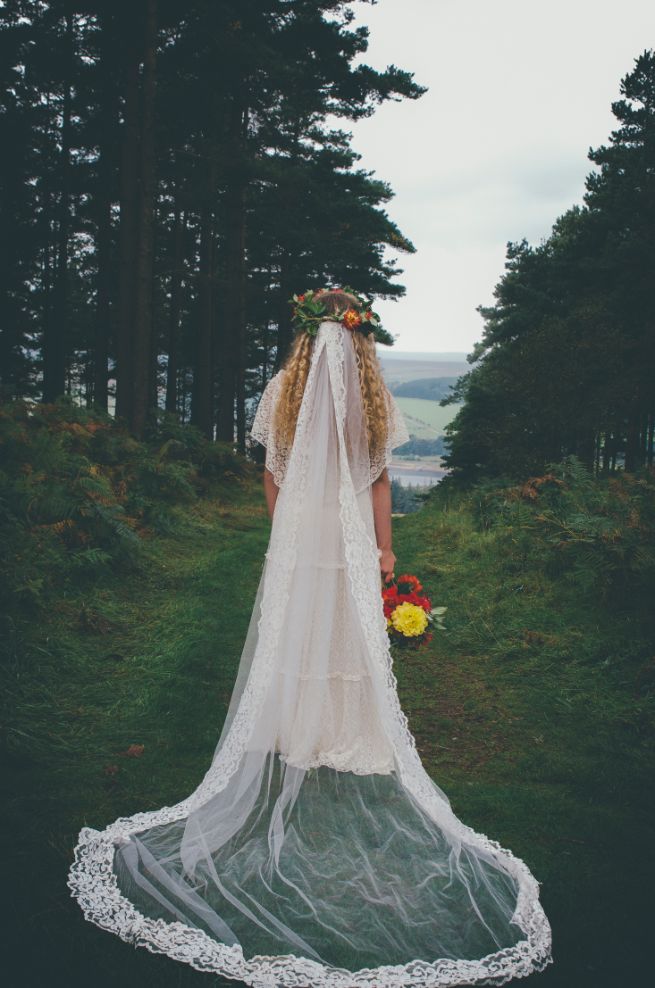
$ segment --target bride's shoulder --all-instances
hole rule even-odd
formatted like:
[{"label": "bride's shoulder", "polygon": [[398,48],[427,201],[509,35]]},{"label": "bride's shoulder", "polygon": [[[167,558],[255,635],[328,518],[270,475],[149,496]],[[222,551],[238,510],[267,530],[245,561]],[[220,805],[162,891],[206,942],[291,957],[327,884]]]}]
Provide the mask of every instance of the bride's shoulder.
[{"label": "bride's shoulder", "polygon": [[267,397],[276,394],[279,390],[284,378],[284,368],[281,368],[270,377],[262,393],[262,398],[266,395]]},{"label": "bride's shoulder", "polygon": [[276,372],[271,379],[271,383],[275,381],[280,384],[283,381],[286,374],[286,370],[284,367],[280,367]]}]

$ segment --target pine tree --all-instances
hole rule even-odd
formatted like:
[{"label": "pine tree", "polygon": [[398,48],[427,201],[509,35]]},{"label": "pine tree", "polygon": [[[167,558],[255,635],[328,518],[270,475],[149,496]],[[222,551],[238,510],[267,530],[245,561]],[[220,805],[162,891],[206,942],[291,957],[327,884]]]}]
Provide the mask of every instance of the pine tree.
[{"label": "pine tree", "polygon": [[464,402],[447,431],[449,451],[445,460],[455,477],[468,482],[484,475],[519,477],[542,470],[546,464],[573,453],[592,470],[605,473],[620,467],[629,471],[653,462],[653,414],[655,410],[655,337],[652,326],[655,303],[655,101],[655,58],[649,50],[638,58],[634,69],[621,83],[623,98],[612,105],[620,126],[611,136],[609,146],[590,151],[589,157],[601,170],[588,175],[584,207],[573,207],[557,220],[547,241],[534,248],[525,241],[508,244],[505,272],[495,290],[495,304],[477,309],[485,321],[483,337],[468,359],[474,366],[443,403]]},{"label": "pine tree", "polygon": [[67,0],[9,0],[3,6],[1,32],[7,63],[0,124],[8,151],[4,157],[0,207],[9,239],[0,276],[4,397],[34,395],[50,401],[63,393],[114,412],[140,436],[162,406],[211,435],[232,442],[245,449],[249,402],[285,355],[291,340],[289,296],[305,283],[348,282],[381,296],[400,296],[399,269],[384,257],[385,246],[410,253],[414,248],[381,208],[393,197],[389,186],[357,168],[350,135],[327,124],[334,117],[354,121],[370,114],[385,99],[419,98],[423,90],[408,73],[391,66],[380,72],[353,61],[367,49],[367,28],[353,28],[353,3],[342,0],[193,0],[185,5],[141,0],[128,7],[101,0],[89,5]]}]

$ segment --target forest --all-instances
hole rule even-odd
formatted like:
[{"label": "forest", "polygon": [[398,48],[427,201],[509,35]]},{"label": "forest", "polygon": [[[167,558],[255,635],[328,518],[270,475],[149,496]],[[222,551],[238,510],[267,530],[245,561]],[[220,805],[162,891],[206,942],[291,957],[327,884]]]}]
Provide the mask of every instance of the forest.
[{"label": "forest", "polygon": [[[410,70],[367,66],[368,30],[357,26],[350,0],[136,0],[132,3],[5,0],[0,11],[1,264],[0,269],[0,725],[10,912],[6,972],[11,987],[194,988],[210,976],[132,946],[87,923],[65,884],[78,830],[185,798],[205,773],[226,714],[270,534],[259,451],[250,448],[248,430],[256,402],[293,340],[289,296],[317,283],[350,284],[378,299],[403,299],[397,255],[416,251],[386,210],[395,195],[386,181],[360,168],[348,127],[389,100],[418,100],[426,91]],[[443,454],[450,476],[426,491],[394,487],[394,549],[401,571],[419,574],[434,604],[447,607],[445,626],[426,649],[394,663],[399,695],[423,762],[466,822],[517,852],[535,872],[554,935],[555,963],[534,980],[554,988],[614,988],[649,980],[655,744],[655,473],[653,467],[655,399],[655,52],[646,48],[628,67],[612,110],[617,123],[606,144],[591,151],[584,201],[561,215],[543,243],[510,242],[492,305],[480,307],[481,340],[468,357],[472,368],[454,383],[428,378],[409,394],[458,407],[444,439],[410,439],[411,455]]]},{"label": "forest", "polygon": [[245,453],[248,406],[286,355],[292,336],[290,295],[314,284],[357,284],[359,292],[392,298],[403,295],[396,262],[385,258],[385,247],[410,254],[414,248],[383,208],[393,194],[388,184],[360,168],[346,125],[368,116],[386,100],[418,99],[424,91],[410,73],[391,65],[381,72],[354,60],[367,50],[367,28],[353,26],[352,4],[337,0],[216,0],[76,3],[9,0],[3,5],[0,38],[4,66],[0,113],[2,147],[1,397],[51,402],[67,394],[86,407],[111,411],[139,438],[163,410],[195,425],[206,437],[233,442]]}]

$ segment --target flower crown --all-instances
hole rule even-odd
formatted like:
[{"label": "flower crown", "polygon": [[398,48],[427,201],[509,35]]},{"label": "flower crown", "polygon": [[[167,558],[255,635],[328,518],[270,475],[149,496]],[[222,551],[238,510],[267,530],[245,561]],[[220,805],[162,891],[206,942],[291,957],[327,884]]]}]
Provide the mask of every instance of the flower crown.
[{"label": "flower crown", "polygon": [[[296,331],[304,331],[312,336],[316,335],[320,323],[328,319],[339,321],[347,330],[360,332],[365,335],[373,334],[377,342],[387,345],[393,345],[394,337],[381,326],[379,316],[371,309],[371,302],[348,286],[337,289],[308,290],[301,294],[294,294],[289,302],[293,307],[292,320]],[[360,307],[348,306],[333,313],[328,312],[320,296],[327,291],[341,291],[354,297]]]}]

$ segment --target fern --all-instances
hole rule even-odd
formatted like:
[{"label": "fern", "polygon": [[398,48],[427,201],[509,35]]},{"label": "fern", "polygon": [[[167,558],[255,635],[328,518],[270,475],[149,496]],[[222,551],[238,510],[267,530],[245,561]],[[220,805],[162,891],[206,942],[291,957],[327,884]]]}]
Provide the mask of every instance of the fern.
[{"label": "fern", "polygon": [[112,554],[98,547],[93,547],[72,553],[70,557],[70,564],[75,569],[96,569],[103,568],[112,561]]}]

